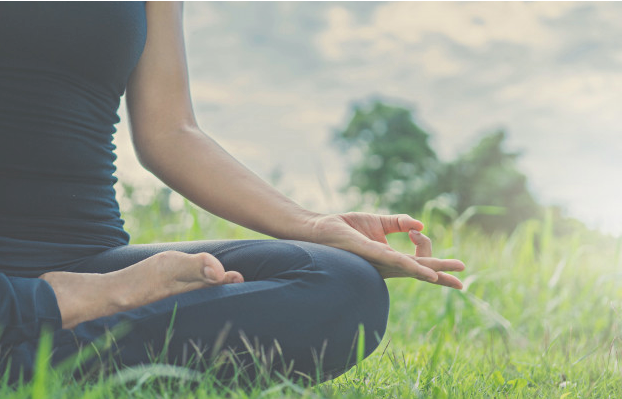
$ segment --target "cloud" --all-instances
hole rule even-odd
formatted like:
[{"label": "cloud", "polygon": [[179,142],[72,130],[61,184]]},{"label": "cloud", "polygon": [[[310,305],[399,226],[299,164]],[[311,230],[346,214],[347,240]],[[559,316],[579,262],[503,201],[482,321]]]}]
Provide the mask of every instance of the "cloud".
[{"label": "cloud", "polygon": [[222,84],[224,83],[202,80],[193,80],[191,90],[192,99],[195,104],[202,103],[225,105],[232,105],[236,103],[238,99],[237,98],[236,93],[233,92],[234,88],[231,83],[227,84]]},{"label": "cloud", "polygon": [[197,2],[196,4],[192,4],[190,10],[186,4],[184,14],[184,27],[186,32],[191,33],[195,31],[223,23],[225,19],[213,4],[206,2]]},{"label": "cloud", "polygon": [[373,56],[403,50],[405,45],[423,43],[432,35],[442,36],[457,44],[471,48],[483,48],[492,43],[499,42],[541,48],[545,48],[559,44],[560,39],[546,24],[549,20],[559,18],[563,15],[580,6],[575,3],[533,3],[511,2],[490,3],[472,2],[457,3],[441,2],[388,2],[380,5],[369,22],[360,22],[343,6],[334,6],[327,10],[326,16],[328,28],[316,37],[316,43],[320,51],[328,60],[337,61],[351,57],[353,52],[366,49],[368,55]]},{"label": "cloud", "polygon": [[416,63],[422,66],[426,70],[428,75],[436,76],[440,78],[457,74],[464,70],[464,64],[452,56],[445,50],[439,47],[429,47],[419,53]]},{"label": "cloud", "polygon": [[496,98],[501,101],[514,102],[518,100],[529,99],[531,106],[542,106],[561,105],[570,112],[586,112],[599,110],[616,99],[621,101],[622,85],[622,74],[593,71],[589,72],[579,72],[570,70],[544,73],[534,76],[529,79],[509,85],[501,86],[495,93]]}]

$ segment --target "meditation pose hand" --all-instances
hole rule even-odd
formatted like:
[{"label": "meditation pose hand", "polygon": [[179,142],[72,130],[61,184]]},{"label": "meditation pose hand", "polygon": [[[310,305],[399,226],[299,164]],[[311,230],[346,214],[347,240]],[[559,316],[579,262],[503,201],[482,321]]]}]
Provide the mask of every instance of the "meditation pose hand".
[{"label": "meditation pose hand", "polygon": [[[356,254],[367,260],[376,268],[383,278],[404,277],[413,277],[420,280],[459,289],[463,287],[459,279],[442,271],[464,271],[464,265],[461,261],[454,259],[442,259],[432,258],[432,248],[430,239],[421,233],[424,224],[405,214],[395,215],[379,215],[357,212],[336,215],[318,216],[311,221],[314,227],[314,242],[346,250]],[[407,255],[399,252],[390,247],[386,239],[386,234],[408,232],[410,239],[416,247],[415,255]]]}]

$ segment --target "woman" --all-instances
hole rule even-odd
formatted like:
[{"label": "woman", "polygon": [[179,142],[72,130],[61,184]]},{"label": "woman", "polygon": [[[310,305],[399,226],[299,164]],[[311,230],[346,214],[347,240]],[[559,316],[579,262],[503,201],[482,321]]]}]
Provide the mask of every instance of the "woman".
[{"label": "woman", "polygon": [[[149,363],[151,353],[167,352],[166,362],[186,364],[190,345],[201,354],[219,347],[244,350],[244,337],[268,351],[277,349],[287,365],[293,361],[295,371],[324,379],[339,375],[352,366],[351,345],[361,323],[365,331],[365,356],[372,352],[385,331],[389,300],[382,277],[408,277],[460,289],[460,280],[442,272],[463,270],[461,261],[431,258],[431,242],[420,232],[424,225],[406,215],[381,216],[363,213],[324,215],[301,208],[246,169],[199,129],[192,111],[182,30],[182,3],[103,2],[69,3],[0,3],[0,200],[0,277],[1,373],[8,369],[11,382],[22,372],[29,379],[42,326],[53,329],[54,365],[121,325],[130,329],[117,336],[114,348],[103,348],[99,358],[109,357],[123,366]],[[115,197],[112,136],[120,97],[126,90],[134,148],[142,164],[172,188],[213,214],[283,240],[209,241],[129,246]],[[416,255],[405,255],[388,247],[385,234],[406,231],[416,247]],[[210,365],[203,358],[193,363],[199,370]],[[241,353],[238,359],[248,365],[252,357]],[[167,337],[166,330],[172,321],[174,333]]]}]

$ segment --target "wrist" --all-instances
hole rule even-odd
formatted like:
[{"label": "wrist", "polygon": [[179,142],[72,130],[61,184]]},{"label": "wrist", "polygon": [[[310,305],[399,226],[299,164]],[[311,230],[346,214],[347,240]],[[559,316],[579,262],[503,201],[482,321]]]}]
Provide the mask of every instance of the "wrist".
[{"label": "wrist", "polygon": [[288,224],[287,228],[283,236],[277,238],[289,239],[294,240],[313,242],[317,241],[316,227],[317,221],[326,215],[321,213],[310,211],[301,207],[296,214],[294,220]]}]

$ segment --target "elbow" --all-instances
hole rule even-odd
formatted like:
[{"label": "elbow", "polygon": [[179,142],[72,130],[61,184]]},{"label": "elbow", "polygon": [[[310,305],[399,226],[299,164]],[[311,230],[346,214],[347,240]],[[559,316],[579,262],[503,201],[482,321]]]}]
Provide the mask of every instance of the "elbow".
[{"label": "elbow", "polygon": [[135,155],[141,166],[150,171],[153,156],[150,154],[153,152],[154,144],[153,140],[145,134],[140,134],[132,129],[132,141]]},{"label": "elbow", "polygon": [[153,173],[152,166],[151,158],[144,152],[146,151],[142,151],[137,148],[135,150],[135,154],[138,161],[141,166],[148,171]]},{"label": "elbow", "polygon": [[137,159],[141,166],[153,174],[157,167],[158,159],[161,159],[166,156],[166,146],[159,144],[157,139],[152,137],[148,138],[140,137],[134,134],[133,139],[134,151]]}]

